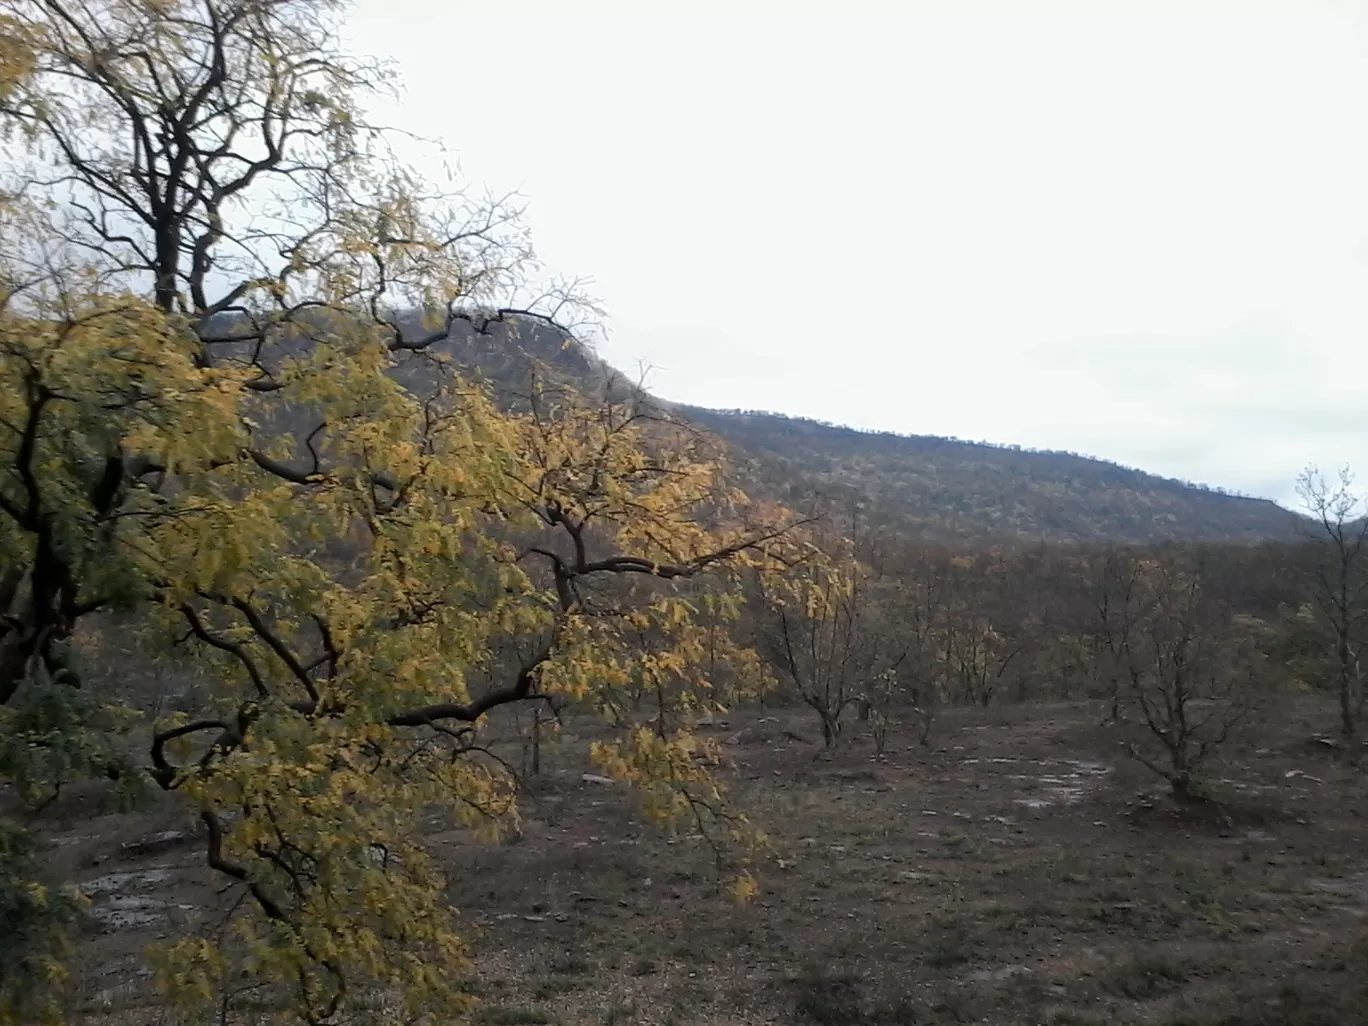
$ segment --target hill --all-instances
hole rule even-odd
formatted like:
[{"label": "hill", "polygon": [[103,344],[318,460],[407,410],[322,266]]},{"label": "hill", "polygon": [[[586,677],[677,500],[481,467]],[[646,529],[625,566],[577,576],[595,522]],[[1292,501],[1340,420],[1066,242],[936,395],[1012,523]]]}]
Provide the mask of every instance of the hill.
[{"label": "hill", "polygon": [[[775,413],[710,409],[661,401],[663,405],[730,443],[749,487],[804,509],[847,510],[857,502],[866,520],[926,541],[980,544],[1033,541],[1067,542],[1260,541],[1298,538],[1304,519],[1271,501],[1237,495],[1070,453],[1032,450],[939,437],[863,431]],[[567,341],[564,333],[540,325],[496,325],[490,334],[456,333],[447,341],[449,355],[490,382],[509,401],[526,390],[534,362],[556,383],[597,391],[615,373],[587,347]]]},{"label": "hill", "polygon": [[951,541],[1041,540],[1057,542],[1258,541],[1297,538],[1302,518],[1271,501],[1241,496],[1070,453],[1032,450],[945,438],[864,431],[771,413],[676,406],[676,411],[730,441],[749,461],[751,474],[794,504],[822,498],[828,505],[861,502],[866,516],[925,540]]}]

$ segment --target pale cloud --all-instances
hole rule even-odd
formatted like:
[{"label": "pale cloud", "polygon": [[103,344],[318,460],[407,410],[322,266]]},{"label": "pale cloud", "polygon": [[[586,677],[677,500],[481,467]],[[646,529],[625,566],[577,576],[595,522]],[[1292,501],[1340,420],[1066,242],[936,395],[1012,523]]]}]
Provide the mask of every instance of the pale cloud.
[{"label": "pale cloud", "polygon": [[409,91],[387,118],[446,142],[473,183],[525,192],[541,256],[557,272],[591,274],[611,317],[602,355],[628,370],[648,363],[660,395],[697,404],[771,409],[862,426],[1068,449],[1287,501],[1303,463],[1368,465],[1368,380],[1359,361],[1368,335],[1368,5],[1343,3],[900,3],[880,17],[874,4],[482,4],[363,0],[350,26],[358,47],[396,57]]}]

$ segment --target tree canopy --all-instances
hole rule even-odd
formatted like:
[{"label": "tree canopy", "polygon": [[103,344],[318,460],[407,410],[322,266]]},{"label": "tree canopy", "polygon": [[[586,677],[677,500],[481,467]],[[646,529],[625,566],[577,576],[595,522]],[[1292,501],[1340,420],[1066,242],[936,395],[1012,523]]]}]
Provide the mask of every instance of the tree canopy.
[{"label": "tree canopy", "polygon": [[[517,822],[516,782],[481,733],[490,713],[512,703],[574,703],[600,714],[608,732],[593,754],[607,773],[636,785],[653,817],[684,818],[720,846],[743,850],[758,838],[726,801],[695,719],[767,683],[755,655],[714,628],[739,614],[742,574],[779,572],[807,555],[785,510],[752,503],[729,483],[721,450],[626,387],[587,397],[531,380],[521,403],[502,405],[454,369],[452,329],[549,325],[567,335],[591,308],[574,283],[543,283],[516,204],[442,192],[393,156],[385,129],[365,120],[365,97],[391,83],[387,68],[339,51],[334,0],[0,0],[0,117],[5,129],[0,268],[0,684],[6,730],[0,773],[35,803],[73,776],[109,776],[132,799],[142,786],[178,793],[198,819],[208,863],[240,896],[230,931],[180,938],[159,954],[163,986],[187,1013],[226,1001],[228,980],[252,979],[287,1019],[434,1022],[459,1010],[465,948],[437,866],[425,853],[418,811],[434,808],[491,836]],[[83,680],[78,649],[114,621],[152,648],[192,660],[207,686],[195,711],[155,719],[117,708]],[[0,980],[0,1018],[24,1022],[55,1013],[56,947],[44,941],[35,973]],[[27,878],[26,847],[7,841],[3,885],[63,921],[68,906]]]}]

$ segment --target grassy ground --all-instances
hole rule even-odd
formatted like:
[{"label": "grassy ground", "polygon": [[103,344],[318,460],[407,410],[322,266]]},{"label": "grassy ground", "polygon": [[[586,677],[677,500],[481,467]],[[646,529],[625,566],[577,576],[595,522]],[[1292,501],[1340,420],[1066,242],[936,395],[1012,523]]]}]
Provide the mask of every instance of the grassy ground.
[{"label": "grassy ground", "polygon": [[[1035,706],[959,715],[942,722],[928,749],[899,734],[881,758],[858,732],[838,754],[822,753],[801,713],[755,714],[716,728],[728,739],[737,798],[775,839],[775,857],[763,867],[761,896],[743,908],[724,898],[708,850],[687,838],[669,838],[640,821],[622,788],[582,780],[581,746],[569,741],[528,789],[522,837],[497,847],[475,845],[457,833],[435,839],[453,877],[454,896],[478,936],[482,1023],[639,1024],[770,1023],[862,1024],[982,1023],[1069,1026],[1139,1023],[1192,1026],[1347,1026],[1368,1022],[1368,773],[1314,736],[1333,730],[1333,711],[1307,706],[1281,712],[1236,742],[1211,775],[1212,803],[1181,809],[1160,795],[1154,781],[1122,757],[1115,731],[1098,725],[1098,709],[1081,706]],[[82,879],[153,872],[153,878],[119,884],[124,898],[163,903],[163,914],[92,937],[84,987],[89,1007],[141,1005],[137,945],[175,930],[177,909],[206,897],[193,846],[92,864],[97,852],[122,851],[95,822],[67,810],[53,827]]]}]

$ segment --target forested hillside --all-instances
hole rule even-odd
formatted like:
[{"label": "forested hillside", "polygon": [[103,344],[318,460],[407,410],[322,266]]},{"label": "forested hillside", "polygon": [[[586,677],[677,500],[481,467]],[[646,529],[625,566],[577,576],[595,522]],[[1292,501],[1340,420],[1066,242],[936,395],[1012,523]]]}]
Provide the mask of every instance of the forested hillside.
[{"label": "forested hillside", "polygon": [[771,413],[681,407],[679,411],[733,443],[749,457],[752,473],[793,503],[803,505],[815,495],[834,502],[863,501],[871,518],[923,540],[952,541],[1018,540],[1152,542],[1166,540],[1253,541],[1296,537],[1300,518],[1271,501],[1233,495],[1100,460],[1061,452],[1034,451],[947,438],[864,431]]},{"label": "forested hillside", "polygon": [[[711,409],[666,403],[673,411],[729,442],[749,488],[802,508],[844,514],[858,502],[865,523],[886,527],[913,540],[980,543],[1015,541],[1116,542],[1292,540],[1302,535],[1302,518],[1268,500],[1234,495],[1084,456],[924,436],[863,431],[775,413]],[[523,324],[516,333],[504,330],[489,335],[459,334],[453,339],[452,359],[477,370],[508,398],[526,389],[534,364],[562,384],[595,390],[614,373],[588,350],[550,328]]]}]

